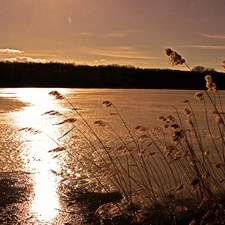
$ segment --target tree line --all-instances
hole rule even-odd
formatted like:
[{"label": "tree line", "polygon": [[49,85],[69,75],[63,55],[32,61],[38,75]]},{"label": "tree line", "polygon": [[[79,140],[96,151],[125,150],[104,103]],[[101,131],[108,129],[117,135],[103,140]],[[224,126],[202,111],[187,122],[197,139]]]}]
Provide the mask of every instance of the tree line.
[{"label": "tree line", "polygon": [[54,87],[77,88],[140,88],[163,89],[205,89],[205,81],[204,77],[208,74],[213,77],[213,82],[217,84],[219,90],[225,89],[225,74],[214,70],[209,71],[207,70],[198,70],[186,71],[167,69],[152,69],[138,68],[131,66],[109,65],[89,66],[91,65],[78,65],[67,63],[59,63],[55,62],[43,63],[30,63],[8,62],[0,62],[0,87]]}]

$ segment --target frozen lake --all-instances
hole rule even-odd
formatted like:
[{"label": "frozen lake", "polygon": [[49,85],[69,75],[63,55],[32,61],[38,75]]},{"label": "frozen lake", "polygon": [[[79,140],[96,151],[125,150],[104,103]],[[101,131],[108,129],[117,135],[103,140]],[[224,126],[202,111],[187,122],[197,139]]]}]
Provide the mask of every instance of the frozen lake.
[{"label": "frozen lake", "polygon": [[[196,91],[190,90],[157,90],[135,89],[56,89],[70,101],[58,100],[47,94],[54,89],[40,88],[0,88],[0,118],[1,136],[0,140],[1,154],[1,172],[24,172],[30,174],[33,184],[31,194],[22,218],[32,216],[31,221],[37,221],[41,224],[55,224],[54,221],[61,220],[63,216],[60,212],[65,209],[61,197],[58,193],[59,187],[63,180],[75,179],[74,184],[77,188],[87,188],[88,190],[102,192],[104,188],[93,181],[89,172],[98,174],[97,167],[104,166],[103,161],[105,152],[101,148],[98,138],[102,141],[105,148],[114,148],[120,141],[119,136],[127,143],[132,140],[131,136],[137,137],[133,127],[140,126],[148,127],[150,131],[162,124],[157,117],[172,115],[186,127],[183,109],[190,106],[183,101],[188,100],[193,108],[198,122],[199,132],[207,141],[208,135],[204,104],[193,98]],[[212,130],[216,129],[213,113],[214,108],[211,106],[207,109],[208,123]],[[111,129],[97,126],[93,124],[100,120],[110,124]],[[168,189],[175,185],[173,181],[161,180],[161,184]],[[102,101],[111,101],[116,108],[110,107],[103,107]],[[64,120],[69,118],[76,119],[76,127]],[[221,102],[224,103],[225,97],[225,92],[221,90],[220,95]],[[64,146],[69,147],[69,152],[55,149]],[[210,142],[205,141],[205,149],[210,148]],[[53,110],[61,113],[65,116],[53,114]],[[162,161],[155,159],[158,166],[162,165]],[[117,190],[112,184],[108,184],[112,190]],[[98,136],[94,136],[90,128],[94,130]],[[71,109],[70,102],[77,110]],[[95,152],[95,148],[99,148],[98,153]],[[112,129],[118,135],[112,134]],[[64,215],[64,223],[67,222]]]}]

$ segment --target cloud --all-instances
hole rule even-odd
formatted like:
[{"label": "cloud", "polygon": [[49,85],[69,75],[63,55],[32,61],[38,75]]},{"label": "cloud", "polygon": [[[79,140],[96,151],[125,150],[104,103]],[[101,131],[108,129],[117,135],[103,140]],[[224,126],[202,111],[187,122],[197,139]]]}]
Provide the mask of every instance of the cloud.
[{"label": "cloud", "polygon": [[197,5],[198,4],[202,3],[204,0],[200,0],[195,2],[189,6],[191,8]]},{"label": "cloud", "polygon": [[46,60],[44,59],[40,59],[34,58],[23,56],[19,56],[12,58],[7,58],[3,60],[6,62],[29,62],[42,63],[46,63]]},{"label": "cloud", "polygon": [[104,36],[106,37],[110,37],[114,38],[123,37],[127,35],[128,34],[122,33],[109,33]]},{"label": "cloud", "polygon": [[146,53],[144,52],[135,50],[128,46],[120,46],[116,47],[101,49],[87,49],[86,51],[95,55],[98,55],[104,57],[122,58],[129,59],[145,60],[155,59],[159,59],[157,58],[159,57],[146,55]]},{"label": "cloud", "polygon": [[221,50],[225,49],[225,47],[223,44],[222,46],[216,45],[186,45],[184,46],[178,46],[176,47],[187,48],[193,48],[208,49],[217,50]]},{"label": "cloud", "polygon": [[92,36],[94,35],[90,32],[80,32],[82,33],[78,33],[77,35],[82,36]]},{"label": "cloud", "polygon": [[95,64],[96,63],[102,62],[101,63],[107,62],[107,60],[102,58],[99,62],[99,60],[94,60]]},{"label": "cloud", "polygon": [[201,33],[199,34],[205,37],[217,39],[225,39],[225,35],[212,35]]},{"label": "cloud", "polygon": [[0,49],[0,52],[3,53],[14,54],[19,53],[23,53],[24,51],[17,50],[13,49],[9,49],[7,48],[5,49]]},{"label": "cloud", "polygon": [[102,36],[110,38],[116,38],[128,36],[131,34],[137,33],[142,31],[141,30],[133,29],[127,29],[127,30],[116,32],[107,33]]}]

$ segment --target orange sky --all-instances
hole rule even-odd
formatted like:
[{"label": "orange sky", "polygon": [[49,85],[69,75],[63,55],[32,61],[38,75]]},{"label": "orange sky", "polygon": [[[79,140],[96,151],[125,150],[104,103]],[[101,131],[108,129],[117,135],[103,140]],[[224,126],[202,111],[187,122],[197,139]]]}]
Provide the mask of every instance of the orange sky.
[{"label": "orange sky", "polygon": [[[164,47],[170,47],[182,55],[191,68],[199,65],[220,70],[222,62],[225,58],[225,0],[118,0],[6,0],[1,0],[0,13],[0,60],[32,61],[43,62],[50,61],[71,62],[77,64],[99,65],[116,64],[147,68],[175,68],[168,64],[164,51]],[[187,69],[183,65],[175,69]]]}]

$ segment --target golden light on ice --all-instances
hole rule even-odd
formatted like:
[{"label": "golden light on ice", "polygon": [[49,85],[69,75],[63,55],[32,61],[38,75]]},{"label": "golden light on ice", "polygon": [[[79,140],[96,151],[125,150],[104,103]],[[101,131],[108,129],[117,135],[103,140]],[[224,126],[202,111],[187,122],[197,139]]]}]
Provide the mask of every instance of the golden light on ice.
[{"label": "golden light on ice", "polygon": [[40,176],[36,176],[36,183],[34,191],[35,193],[35,197],[32,204],[31,208],[31,212],[35,213],[38,220],[49,221],[53,221],[57,215],[59,211],[56,209],[60,209],[59,200],[57,194],[54,192],[56,188],[55,185],[53,178],[51,177],[47,174],[46,175],[40,174]]},{"label": "golden light on ice", "polygon": [[56,174],[60,170],[59,166],[56,161],[53,160],[50,154],[46,148],[46,146],[44,146],[40,143],[36,143],[36,145],[29,149],[28,156],[30,160],[28,164],[27,163],[28,170],[34,171],[34,177],[33,175],[34,183],[34,197],[31,203],[31,213],[35,215],[38,220],[48,222],[52,221],[57,215],[59,211],[60,207],[59,197],[57,193],[59,179]]},{"label": "golden light on ice", "polygon": [[[55,100],[50,96],[48,94],[51,90],[48,88],[42,88],[44,89],[38,88],[20,88],[16,91],[18,92],[19,100],[20,100],[29,104],[30,106],[26,107],[20,114],[20,118],[17,119],[17,123],[22,127],[31,127],[35,129],[41,130],[43,132],[53,135],[56,133],[52,130],[52,123],[44,117],[42,115],[46,112],[54,109],[55,110],[59,110],[61,109],[58,103],[59,102]],[[52,133],[50,132],[48,131],[52,131]]]},{"label": "golden light on ice", "polygon": [[30,209],[29,213],[35,217],[39,221],[50,225],[58,215],[60,208],[60,203],[58,193],[58,187],[60,179],[58,175],[61,170],[58,159],[53,157],[50,150],[56,147],[56,144],[48,135],[54,139],[57,135],[51,122],[50,118],[43,117],[42,114],[47,111],[55,109],[58,107],[56,102],[48,94],[49,90],[41,89],[19,89],[18,92],[21,100],[30,104],[17,114],[17,117],[13,119],[15,120],[19,127],[30,127],[41,132],[34,133],[30,132],[24,132],[24,138],[26,141],[22,155],[24,162],[24,170],[31,173],[34,184],[33,190],[34,192],[31,199]]}]

